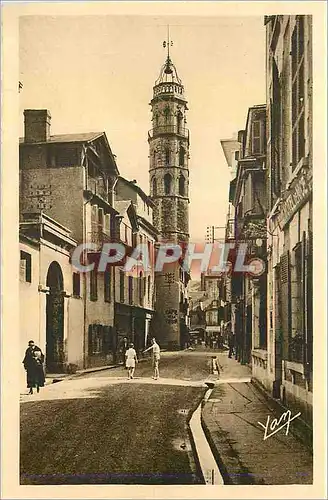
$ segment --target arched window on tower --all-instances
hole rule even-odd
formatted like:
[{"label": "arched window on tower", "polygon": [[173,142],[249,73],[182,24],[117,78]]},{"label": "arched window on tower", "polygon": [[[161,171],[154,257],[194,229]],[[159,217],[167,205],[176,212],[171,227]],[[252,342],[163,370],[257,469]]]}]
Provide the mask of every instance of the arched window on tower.
[{"label": "arched window on tower", "polygon": [[152,194],[153,196],[157,196],[157,180],[155,176],[152,180]]},{"label": "arched window on tower", "polygon": [[154,127],[158,127],[159,125],[159,114],[157,111],[154,116]]},{"label": "arched window on tower", "polygon": [[170,150],[168,146],[166,147],[165,148],[165,161],[166,165],[170,165]]},{"label": "arched window on tower", "polygon": [[182,132],[183,116],[182,112],[179,110],[177,114],[177,132],[180,133]]},{"label": "arched window on tower", "polygon": [[165,194],[170,194],[171,192],[172,176],[168,173],[164,175],[164,188]]},{"label": "arched window on tower", "polygon": [[171,111],[169,106],[167,106],[164,110],[165,124],[168,124],[170,119]]},{"label": "arched window on tower", "polygon": [[180,173],[179,180],[179,195],[184,196],[185,196],[185,177],[181,174]]},{"label": "arched window on tower", "polygon": [[184,166],[185,160],[185,148],[182,146],[180,146],[179,151],[179,166]]}]

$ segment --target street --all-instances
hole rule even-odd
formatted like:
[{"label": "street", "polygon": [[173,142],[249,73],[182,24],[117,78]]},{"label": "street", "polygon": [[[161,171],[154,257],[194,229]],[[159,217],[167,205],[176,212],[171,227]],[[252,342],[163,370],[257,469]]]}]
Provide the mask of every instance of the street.
[{"label": "street", "polygon": [[153,380],[150,357],[137,365],[134,380],[128,380],[124,367],[114,368],[77,377],[47,386],[38,394],[21,397],[21,484],[202,484],[202,480],[198,477],[186,422],[203,398],[206,388],[204,381],[215,380],[218,376],[211,374],[214,351],[195,350],[162,354],[159,380]]}]

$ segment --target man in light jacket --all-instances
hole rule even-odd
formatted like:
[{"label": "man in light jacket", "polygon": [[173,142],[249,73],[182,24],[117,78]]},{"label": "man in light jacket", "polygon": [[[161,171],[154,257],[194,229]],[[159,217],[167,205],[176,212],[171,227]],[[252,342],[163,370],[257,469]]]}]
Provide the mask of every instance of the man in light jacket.
[{"label": "man in light jacket", "polygon": [[160,351],[160,347],[157,342],[155,338],[152,338],[152,343],[150,347],[145,350],[144,349],[144,353],[150,350],[152,350],[152,360],[153,368],[154,372],[153,379],[156,380],[159,378],[159,369]]}]

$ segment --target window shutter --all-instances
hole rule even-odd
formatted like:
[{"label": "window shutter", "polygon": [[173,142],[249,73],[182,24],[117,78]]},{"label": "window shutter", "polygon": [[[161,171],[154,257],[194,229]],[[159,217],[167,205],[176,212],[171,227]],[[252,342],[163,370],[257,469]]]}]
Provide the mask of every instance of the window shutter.
[{"label": "window shutter", "polygon": [[91,221],[92,233],[93,233],[97,232],[98,220],[98,209],[97,205],[92,205],[91,210]]},{"label": "window shutter", "polygon": [[258,119],[252,123],[252,154],[256,155],[261,153],[261,123]]},{"label": "window shutter", "polygon": [[93,352],[93,325],[90,324],[88,328],[88,352],[90,356]]},{"label": "window shutter", "polygon": [[291,291],[290,268],[290,256],[289,251],[281,256],[280,265],[281,293],[280,299],[281,303],[281,326],[283,341],[283,354],[285,360],[288,356],[288,350],[289,340],[291,333]]}]

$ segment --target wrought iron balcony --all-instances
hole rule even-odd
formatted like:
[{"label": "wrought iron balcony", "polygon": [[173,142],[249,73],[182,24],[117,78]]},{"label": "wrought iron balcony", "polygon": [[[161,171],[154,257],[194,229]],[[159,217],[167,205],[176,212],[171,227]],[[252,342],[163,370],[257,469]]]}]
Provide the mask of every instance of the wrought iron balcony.
[{"label": "wrought iron balcony", "polygon": [[158,136],[167,134],[171,134],[178,135],[182,137],[190,139],[189,138],[189,129],[176,125],[162,125],[154,128],[148,131],[148,138],[151,139]]}]

